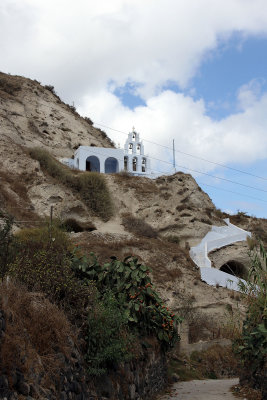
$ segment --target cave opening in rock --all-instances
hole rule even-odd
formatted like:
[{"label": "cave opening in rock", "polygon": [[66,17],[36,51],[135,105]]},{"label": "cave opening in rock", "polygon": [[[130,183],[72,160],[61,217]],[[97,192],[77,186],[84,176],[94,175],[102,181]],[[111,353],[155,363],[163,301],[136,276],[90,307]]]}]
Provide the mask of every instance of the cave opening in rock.
[{"label": "cave opening in rock", "polygon": [[247,277],[247,271],[244,265],[240,262],[234,260],[230,260],[228,261],[220,267],[220,271],[225,272],[231,275],[235,276],[239,278],[246,279]]}]

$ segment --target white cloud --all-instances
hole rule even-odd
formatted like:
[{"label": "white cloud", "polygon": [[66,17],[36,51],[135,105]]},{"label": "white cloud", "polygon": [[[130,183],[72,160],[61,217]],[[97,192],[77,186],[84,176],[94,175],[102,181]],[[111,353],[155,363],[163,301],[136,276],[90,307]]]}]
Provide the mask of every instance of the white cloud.
[{"label": "white cloud", "polygon": [[119,87],[129,80],[142,84],[139,92],[146,99],[156,94],[165,83],[170,80],[176,82],[182,87],[186,86],[209,51],[215,49],[220,39],[229,37],[232,33],[238,31],[245,35],[267,34],[267,4],[265,0],[197,0],[145,0],[101,0],[97,1],[85,0],[1,0],[0,11],[0,29],[1,69],[13,73],[22,73],[56,85],[60,92],[70,100],[75,100],[87,91],[94,93],[104,88],[112,79]]},{"label": "white cloud", "polygon": [[238,100],[240,109],[245,109],[250,106],[254,104],[256,100],[260,97],[262,89],[263,84],[265,83],[263,79],[254,79],[249,82],[243,85],[239,88],[238,95]]},{"label": "white cloud", "polygon": [[[267,143],[266,136],[267,116],[266,112],[267,104],[267,94],[254,100],[246,109],[239,113],[228,117],[220,121],[214,121],[205,114],[205,104],[203,100],[195,101],[191,98],[171,91],[166,91],[148,99],[146,105],[131,110],[124,106],[116,96],[104,90],[93,97],[85,97],[83,104],[80,108],[82,114],[91,116],[96,123],[102,123],[110,127],[126,132],[134,125],[144,139],[166,146],[172,147],[172,138],[175,138],[176,149],[220,163],[227,163],[232,162],[245,164],[267,157]],[[213,165],[182,154],[176,154],[176,163],[194,169],[199,169],[206,171],[213,169]],[[145,148],[153,157],[170,160],[171,152],[161,147],[152,145],[145,142]],[[106,129],[109,135],[118,143],[123,144],[125,140],[125,135]]]},{"label": "white cloud", "polygon": [[[53,85],[65,101],[74,102],[92,119],[125,131],[134,124],[145,138],[171,146],[172,138],[176,138],[176,147],[184,151],[221,162],[250,162],[267,156],[267,142],[265,137],[267,96],[260,96],[251,85],[241,88],[238,97],[242,111],[219,122],[214,121],[205,114],[205,104],[203,100],[195,101],[190,97],[161,89],[170,81],[177,83],[181,88],[185,88],[205,58],[210,57],[220,41],[228,39],[233,33],[238,32],[242,35],[267,35],[267,0],[114,0],[75,0],[0,0],[0,40],[1,60],[0,69],[7,72],[28,76]],[[146,106],[128,110],[110,90],[123,85],[128,82],[135,82],[137,93],[146,101]],[[192,168],[201,167],[208,171],[212,166],[180,154],[177,158],[177,164],[189,163]],[[155,150],[155,155],[160,158],[168,156],[165,150]],[[111,136],[122,143],[124,139],[110,132]],[[150,144],[146,149],[153,150]]]}]

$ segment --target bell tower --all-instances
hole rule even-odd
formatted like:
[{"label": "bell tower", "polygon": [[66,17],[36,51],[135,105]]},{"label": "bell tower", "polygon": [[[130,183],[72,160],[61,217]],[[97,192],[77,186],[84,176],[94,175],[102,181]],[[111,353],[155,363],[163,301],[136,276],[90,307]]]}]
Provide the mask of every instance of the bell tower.
[{"label": "bell tower", "polygon": [[140,135],[136,131],[133,126],[132,132],[129,133],[124,148],[125,153],[124,162],[124,169],[129,172],[137,175],[148,174],[149,165],[148,158],[144,154],[144,147],[143,143],[140,139]]}]

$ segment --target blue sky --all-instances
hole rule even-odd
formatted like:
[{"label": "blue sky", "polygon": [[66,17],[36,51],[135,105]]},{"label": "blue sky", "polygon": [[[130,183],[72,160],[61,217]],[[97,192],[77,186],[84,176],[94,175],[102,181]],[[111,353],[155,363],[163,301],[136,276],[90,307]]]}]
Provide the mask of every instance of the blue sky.
[{"label": "blue sky", "polygon": [[198,72],[192,81],[192,86],[196,92],[196,96],[203,97],[208,105],[207,110],[207,114],[215,119],[221,119],[234,112],[238,111],[236,96],[238,91],[241,86],[253,80],[257,81],[260,87],[260,92],[258,95],[262,94],[267,88],[267,37],[260,38],[254,37],[245,39],[236,34],[226,43],[223,43],[204,60]]},{"label": "blue sky", "polygon": [[[163,146],[171,147],[174,138],[177,150],[194,155],[199,158],[190,157],[182,153],[177,153],[176,163],[187,167],[186,172],[191,172],[219,208],[232,212],[242,210],[256,216],[266,217],[267,211],[267,7],[266,0],[188,0],[111,0],[75,0],[0,0],[0,48],[1,52],[0,71],[26,76],[54,86],[62,99],[70,104],[74,103],[80,113],[90,117],[94,122],[114,129],[105,129],[108,135],[117,143],[123,145],[127,133],[134,126],[145,141],[145,149],[151,157],[171,162],[171,152],[163,147],[151,145],[150,140]],[[203,158],[266,178],[261,179],[205,162]],[[193,172],[193,169],[260,189],[257,190]],[[158,164],[155,160],[154,169],[166,169],[169,164]]]},{"label": "blue sky", "polygon": [[[194,98],[203,98],[207,105],[207,110],[206,114],[215,120],[220,120],[234,113],[239,111],[237,96],[238,91],[240,87],[253,80],[257,82],[259,86],[257,96],[260,97],[267,89],[267,37],[255,37],[243,39],[240,35],[234,35],[227,43],[223,43],[204,60],[198,72],[192,81],[191,85],[195,92]],[[251,215],[255,215],[263,217],[267,217],[267,196],[264,192],[243,187],[230,183],[222,183],[218,180],[201,176],[196,179],[202,187],[211,197],[217,207],[231,212],[237,210],[245,210]],[[255,175],[265,177],[266,181],[244,174],[225,169],[215,169],[211,174],[219,176],[223,171],[223,177],[245,185],[252,186],[267,191],[267,159],[247,164],[247,161],[236,163],[232,162],[227,164],[228,166],[249,172]],[[255,200],[253,197],[266,201]],[[266,127],[266,142],[267,140],[267,125]],[[237,191],[240,195],[232,193]],[[220,189],[226,189],[225,192]]]},{"label": "blue sky", "polygon": [[[267,37],[244,37],[236,32],[229,40],[221,42],[215,50],[208,53],[202,62],[196,74],[190,81],[188,87],[183,90],[176,83],[169,83],[164,86],[164,90],[170,90],[177,93],[182,93],[192,96],[194,100],[203,99],[207,105],[206,115],[215,120],[219,121],[234,113],[238,113],[240,109],[238,98],[238,92],[240,88],[250,82],[257,86],[256,95],[259,99],[267,89]],[[218,208],[232,213],[242,209],[250,215],[266,217],[267,213],[267,195],[262,190],[267,191],[267,159],[258,161],[250,163],[245,161],[236,163],[231,161],[227,166],[264,178],[265,180],[225,168],[215,168],[210,174],[229,180],[238,182],[236,184],[207,176],[190,171],[190,163],[184,163],[189,169],[184,169],[185,172],[191,172],[196,178],[198,183],[210,196]],[[134,94],[135,86],[133,82],[114,89],[114,94],[120,99],[123,105],[131,109],[145,105],[145,101],[139,96]],[[164,164],[155,164],[155,169],[160,170],[164,168]],[[241,185],[251,186],[261,190],[252,189]],[[211,155],[209,160],[216,161]],[[267,125],[266,127],[266,142],[267,140]],[[176,154],[176,161],[180,155]],[[175,144],[179,149],[179,143]],[[171,161],[171,157],[165,159]]]}]

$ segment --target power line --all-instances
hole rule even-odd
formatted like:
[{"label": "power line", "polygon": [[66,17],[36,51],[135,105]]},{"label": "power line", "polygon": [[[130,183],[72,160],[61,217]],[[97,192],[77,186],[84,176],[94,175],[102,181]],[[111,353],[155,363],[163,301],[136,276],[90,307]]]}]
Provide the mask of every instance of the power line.
[{"label": "power line", "polygon": [[[185,152],[184,151],[175,149],[175,152],[178,153],[206,162],[215,165],[237,172],[260,179],[266,181],[267,181],[267,178],[245,171],[232,167],[228,166],[228,165],[209,160],[208,159]],[[95,125],[95,124],[111,130],[125,135],[129,134],[125,132],[114,128],[112,128],[104,124],[96,122],[92,123]],[[173,150],[171,147],[164,145],[145,139],[142,140],[146,142],[169,150]],[[51,109],[48,105],[42,104],[41,103],[40,107],[45,107]],[[65,111],[61,110],[60,111],[60,112],[69,116],[70,114]],[[62,102],[67,108],[69,104],[66,104]],[[83,117],[78,114],[82,119]]]},{"label": "power line", "polygon": [[[200,171],[192,169],[182,165],[175,164],[175,168],[176,167],[182,168],[187,170],[205,175],[213,178],[226,181],[230,183],[245,187],[259,191],[266,192],[267,194],[267,190],[262,189],[252,186],[240,183],[240,182],[233,181],[229,179],[216,176],[217,175],[214,175]],[[150,159],[153,159],[161,162],[166,163],[170,165],[173,165],[173,163],[168,161],[149,156]],[[162,173],[164,172],[162,171],[161,171]]]},{"label": "power line", "polygon": [[[183,168],[187,170],[201,174],[207,176],[224,181],[234,184],[251,189],[267,193],[267,190],[257,188],[249,185],[243,184],[239,182],[233,181],[229,179],[216,176],[211,174],[196,170],[180,165],[176,164],[175,167]],[[172,163],[167,161],[152,157],[149,157],[149,158],[169,164],[173,165],[172,164]],[[90,152],[94,154],[99,155],[100,153],[96,151],[91,149]],[[157,172],[166,174],[167,172],[156,170],[155,171]],[[124,161],[124,157],[123,159],[119,159],[120,161]],[[107,154],[104,155],[109,156],[111,155],[106,153]]]},{"label": "power line", "polygon": [[[259,179],[266,180],[267,182],[267,178],[266,178],[241,170],[222,164],[197,156],[179,150],[175,150],[175,152],[183,154],[212,164],[238,172],[248,175],[252,176]],[[217,179],[241,186],[251,189],[267,193],[267,190],[257,188],[253,186],[243,184],[239,182],[233,181],[226,178],[219,177],[211,174],[189,168],[185,166],[175,164],[177,167],[185,169],[190,171],[208,176]],[[106,125],[96,122],[95,124],[106,128],[123,134],[128,135],[126,132],[112,128]],[[162,145],[158,143],[144,139],[144,141],[167,149],[171,150],[173,149],[165,145]],[[173,163],[163,160],[153,157],[148,157],[171,165]],[[41,103],[41,107],[52,108],[47,105]],[[219,189],[227,191],[240,195],[242,194],[224,189]],[[154,171],[165,174],[168,172],[156,170]],[[70,114],[66,112],[61,110],[62,113],[69,116]],[[265,202],[265,200],[259,199],[252,197],[255,199]],[[248,195],[244,194],[241,196],[253,197]],[[207,185],[210,186],[212,185]]]},{"label": "power line", "polygon": [[[239,184],[238,182],[231,181],[227,179],[219,177],[217,177],[213,175],[198,171],[192,170],[190,169],[176,164],[176,167],[182,167],[186,169],[206,175],[214,178],[223,180],[229,182],[237,184]],[[243,196],[250,197],[263,202],[267,202],[266,200],[257,198],[249,195],[243,194],[225,189],[220,189],[225,191],[230,192]],[[92,154],[99,155],[104,153],[97,152],[95,149],[97,149],[94,147],[94,150],[90,150]],[[167,174],[169,173],[165,171],[156,170],[156,169],[153,171],[163,174]],[[261,190],[260,189],[254,188],[247,185],[240,184],[242,186],[249,187],[247,188],[252,188],[257,190]],[[156,159],[156,160],[165,162],[169,164],[173,164],[164,160]],[[124,158],[117,158],[118,160],[123,161],[124,161]],[[104,155],[109,156],[111,155],[106,153]],[[209,186],[214,187],[211,185],[206,185]],[[262,190],[262,191],[267,192],[267,191]]]},{"label": "power line", "polygon": [[[241,173],[248,175],[267,181],[267,178],[253,174],[252,173],[228,166],[224,164],[209,160],[189,153],[179,150],[175,149],[175,152],[178,153],[186,155],[200,160],[228,169]],[[98,125],[125,135],[129,135],[126,132],[112,128],[106,125],[100,123],[94,122],[94,124]],[[143,141],[165,148],[169,150],[173,150],[171,147],[154,142],[146,139],[142,139]]]},{"label": "power line", "polygon": [[245,194],[244,194],[237,192],[222,188],[218,188],[218,187],[205,183],[201,182],[197,182],[202,185],[208,186],[217,190],[219,190],[223,191],[228,192],[242,196],[245,196],[253,199],[256,200],[260,201],[265,202],[267,203],[267,201],[256,197]]}]

